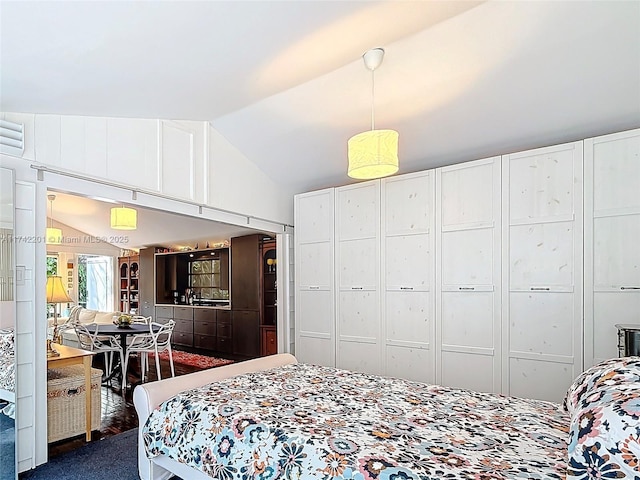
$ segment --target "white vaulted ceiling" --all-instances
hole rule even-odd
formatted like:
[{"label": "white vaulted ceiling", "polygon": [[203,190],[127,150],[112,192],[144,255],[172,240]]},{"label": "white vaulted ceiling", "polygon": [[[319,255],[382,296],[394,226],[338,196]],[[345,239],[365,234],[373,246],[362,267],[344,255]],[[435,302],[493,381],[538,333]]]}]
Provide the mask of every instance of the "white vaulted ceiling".
[{"label": "white vaulted ceiling", "polygon": [[207,121],[270,177],[296,192],[351,182],[346,175],[346,143],[349,137],[369,128],[371,75],[364,67],[360,55],[371,47],[385,47],[386,57],[376,73],[376,126],[400,131],[400,173],[598,135],[640,126],[640,1],[499,1],[244,1],[18,2],[0,1],[1,52],[0,107],[2,111],[199,120]]}]

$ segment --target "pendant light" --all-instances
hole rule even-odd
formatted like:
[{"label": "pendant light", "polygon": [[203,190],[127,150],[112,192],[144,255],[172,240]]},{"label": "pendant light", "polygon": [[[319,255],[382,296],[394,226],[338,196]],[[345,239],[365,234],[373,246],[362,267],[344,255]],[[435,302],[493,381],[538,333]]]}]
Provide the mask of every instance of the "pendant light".
[{"label": "pendant light", "polygon": [[374,71],[381,65],[385,51],[381,48],[376,48],[366,52],[363,56],[365,67],[372,71],[372,78],[371,130],[355,135],[348,140],[348,176],[357,179],[374,179],[392,175],[398,171],[398,133],[394,130],[375,130],[374,101]]},{"label": "pendant light", "polygon": [[62,242],[62,230],[58,228],[53,228],[53,201],[55,200],[56,196],[52,194],[46,196],[50,202],[49,227],[46,228],[46,244],[55,245],[60,245]]},{"label": "pendant light", "polygon": [[137,210],[123,206],[121,207],[115,207],[111,208],[110,225],[112,229],[123,230],[135,230],[137,227]]}]

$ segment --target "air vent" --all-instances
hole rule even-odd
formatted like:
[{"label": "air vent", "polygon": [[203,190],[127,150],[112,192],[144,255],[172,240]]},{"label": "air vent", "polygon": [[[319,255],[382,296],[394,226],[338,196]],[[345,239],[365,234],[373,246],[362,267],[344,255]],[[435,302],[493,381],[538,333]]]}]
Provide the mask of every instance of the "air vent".
[{"label": "air vent", "polygon": [[0,120],[0,152],[20,156],[24,153],[24,125],[4,120]]}]

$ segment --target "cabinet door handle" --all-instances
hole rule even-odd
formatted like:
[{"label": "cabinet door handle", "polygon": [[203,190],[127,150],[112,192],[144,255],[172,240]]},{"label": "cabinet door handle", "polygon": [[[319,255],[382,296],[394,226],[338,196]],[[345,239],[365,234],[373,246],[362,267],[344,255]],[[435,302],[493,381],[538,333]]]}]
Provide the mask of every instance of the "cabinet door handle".
[{"label": "cabinet door handle", "polygon": [[318,286],[309,286],[309,290],[319,290],[320,287]]},{"label": "cabinet door handle", "polygon": [[411,291],[413,290],[413,287],[400,287],[400,290]]},{"label": "cabinet door handle", "polygon": [[459,290],[462,291],[471,291],[475,290],[475,287],[459,287]]},{"label": "cabinet door handle", "polygon": [[351,290],[363,290],[363,287],[351,287]]},{"label": "cabinet door handle", "polygon": [[533,291],[548,291],[551,289],[548,287],[531,287],[530,290]]},{"label": "cabinet door handle", "polygon": [[620,289],[623,290],[640,290],[640,287],[636,286],[621,286]]}]

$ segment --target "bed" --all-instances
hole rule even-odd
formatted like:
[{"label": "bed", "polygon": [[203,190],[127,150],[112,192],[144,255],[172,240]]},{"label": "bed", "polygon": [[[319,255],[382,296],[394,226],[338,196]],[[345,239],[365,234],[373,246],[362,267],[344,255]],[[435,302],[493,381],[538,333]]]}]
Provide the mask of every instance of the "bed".
[{"label": "bed", "polygon": [[632,375],[613,376],[613,384],[629,385],[623,416],[619,408],[611,411],[618,418],[624,418],[615,448],[609,449],[598,433],[610,434],[599,415],[610,394],[593,396],[593,390],[601,387],[598,379],[607,378],[606,388],[611,389],[611,371],[621,367],[619,361],[575,380],[563,405],[449,388],[319,366],[298,364],[292,355],[280,354],[138,386],[134,392],[134,401],[139,417],[138,459],[140,478],[158,480],[177,475],[186,479],[304,478],[369,480],[512,479],[588,479],[589,468],[603,468],[608,478],[637,478],[638,440],[640,433],[640,396],[633,375],[640,374],[640,358]]}]

